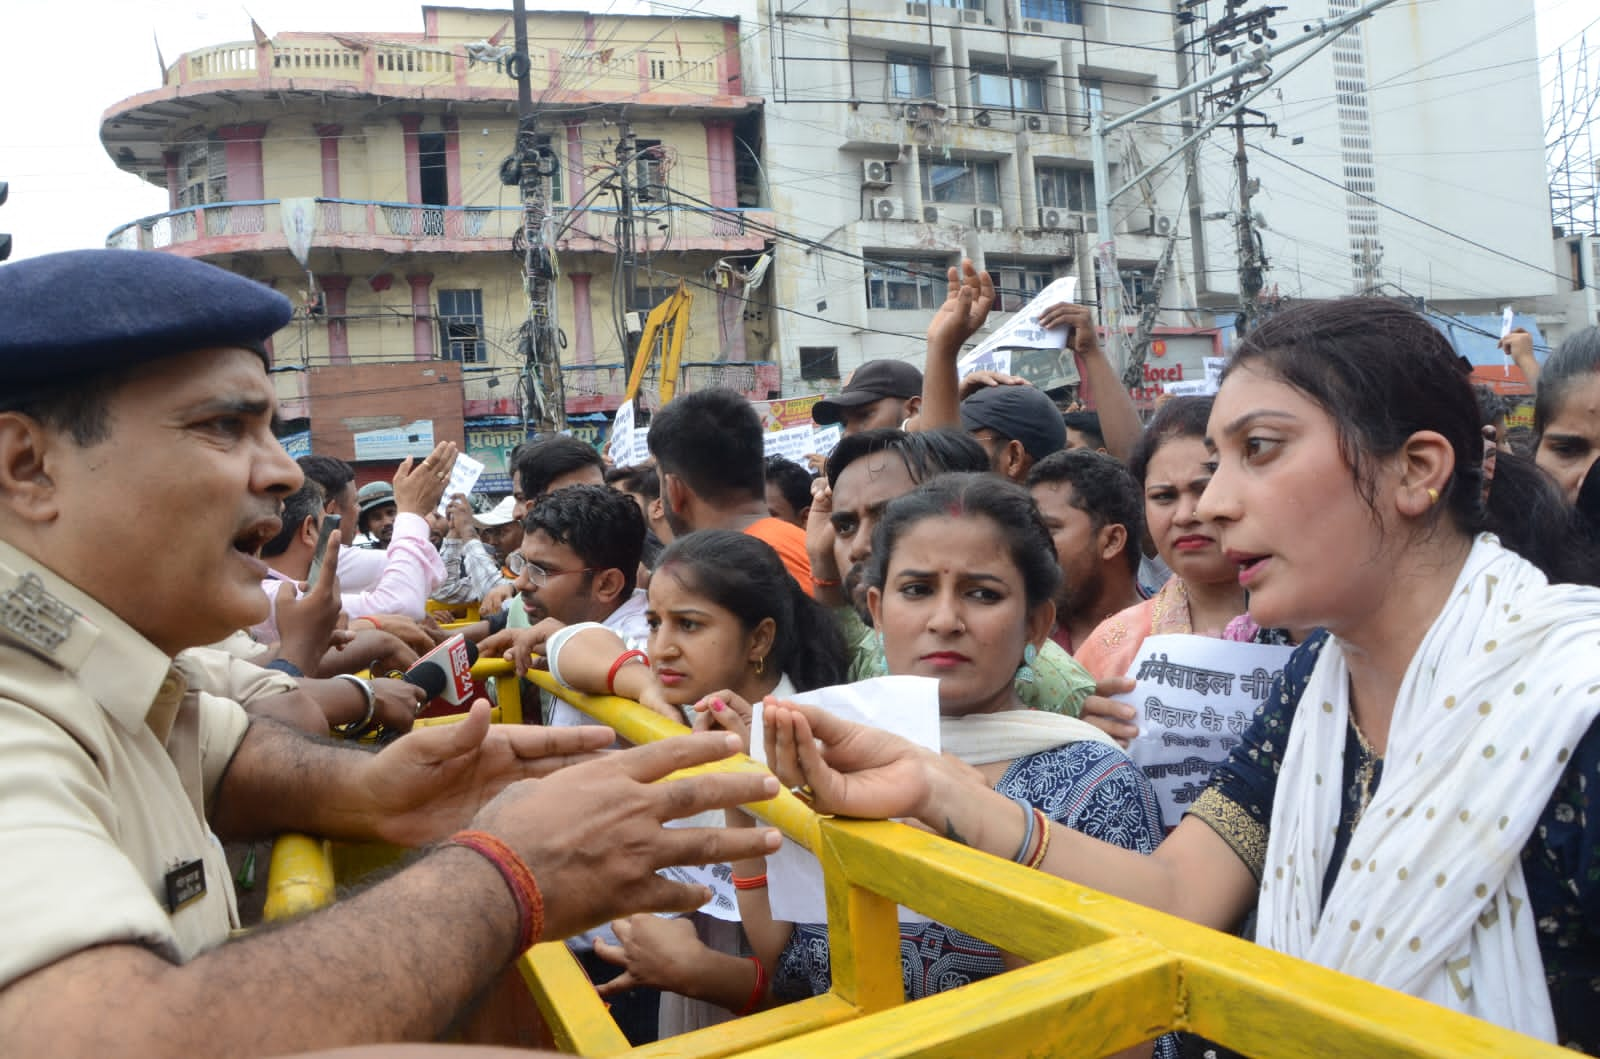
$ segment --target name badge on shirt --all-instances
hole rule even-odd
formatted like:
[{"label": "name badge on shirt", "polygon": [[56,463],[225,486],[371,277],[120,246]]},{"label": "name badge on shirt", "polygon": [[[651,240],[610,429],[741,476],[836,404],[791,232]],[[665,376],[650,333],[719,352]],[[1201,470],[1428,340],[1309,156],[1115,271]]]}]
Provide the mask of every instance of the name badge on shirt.
[{"label": "name badge on shirt", "polygon": [[166,903],[169,913],[175,913],[182,908],[204,896],[206,892],[205,870],[203,861],[198,859],[180,864],[166,873],[164,880]]}]

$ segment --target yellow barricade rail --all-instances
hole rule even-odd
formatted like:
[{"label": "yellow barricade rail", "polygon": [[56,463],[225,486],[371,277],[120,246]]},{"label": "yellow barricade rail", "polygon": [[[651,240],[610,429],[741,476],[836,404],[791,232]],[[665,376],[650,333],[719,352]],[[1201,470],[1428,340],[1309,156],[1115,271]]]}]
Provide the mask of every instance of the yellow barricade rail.
[{"label": "yellow barricade rail", "polygon": [[[1176,1030],[1192,1032],[1247,1055],[1266,1057],[1452,1057],[1565,1056],[1571,1053],[1476,1019],[1257,946],[1251,943],[985,854],[897,823],[820,817],[787,791],[747,808],[817,855],[825,873],[832,971],[832,992],[631,1050],[567,947],[558,940],[534,946],[518,965],[561,1049],[584,1056],[721,1057],[827,1056],[831,1058],[910,1056],[1102,1056]],[[899,949],[897,902],[1033,962],[1029,966],[922,1000],[905,1003]],[[332,899],[335,866],[324,843],[286,835],[273,853],[269,882],[268,918],[303,911]],[[685,733],[686,728],[625,699],[577,695],[539,672],[528,677],[638,744]],[[685,772],[761,770],[765,767],[743,756]],[[490,659],[474,669],[481,676],[508,673],[509,664]],[[278,899],[281,886],[295,899]]]}]

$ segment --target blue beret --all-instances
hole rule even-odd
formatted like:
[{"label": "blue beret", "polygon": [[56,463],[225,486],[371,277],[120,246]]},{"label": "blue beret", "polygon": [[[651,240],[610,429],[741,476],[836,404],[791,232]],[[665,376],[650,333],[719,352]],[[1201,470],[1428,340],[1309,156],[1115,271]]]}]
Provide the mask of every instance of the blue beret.
[{"label": "blue beret", "polygon": [[30,258],[0,267],[0,391],[82,377],[165,357],[215,347],[247,348],[265,355],[263,342],[290,320],[293,311],[289,299],[259,283],[200,261],[164,252],[96,249],[71,251]]}]

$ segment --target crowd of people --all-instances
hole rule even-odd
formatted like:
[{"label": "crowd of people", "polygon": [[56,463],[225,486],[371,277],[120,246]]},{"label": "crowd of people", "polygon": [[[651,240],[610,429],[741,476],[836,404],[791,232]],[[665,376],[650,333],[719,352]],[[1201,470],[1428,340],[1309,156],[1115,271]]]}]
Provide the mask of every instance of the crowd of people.
[{"label": "crowd of people", "polygon": [[[843,437],[815,467],[765,457],[761,417],[741,394],[716,388],[682,394],[652,415],[648,464],[614,468],[585,441],[544,435],[511,453],[511,496],[446,495],[458,447],[448,441],[365,486],[341,459],[288,456],[276,438],[269,340],[291,315],[280,294],[206,264],[160,253],[81,250],[0,267],[0,769],[0,879],[9,884],[0,980],[0,1050],[10,1054],[281,1054],[441,1040],[525,1040],[510,964],[535,941],[565,939],[636,1045],[829,990],[828,925],[778,917],[767,876],[781,837],[739,808],[790,787],[827,814],[909,820],[949,839],[1555,1043],[1600,1052],[1600,824],[1588,820],[1588,780],[1600,780],[1600,478],[1600,330],[1579,331],[1541,363],[1521,333],[1505,343],[1537,387],[1531,455],[1519,451],[1439,330],[1393,301],[1357,299],[1287,308],[1242,337],[1213,396],[1166,399],[1144,424],[1081,305],[1051,305],[1039,322],[1063,331],[1085,406],[1066,410],[1020,378],[956,366],[996,299],[990,277],[964,263],[929,326],[925,362],[869,361],[812,412]],[[1274,645],[1288,656],[1247,726],[1217,752],[1181,813],[1161,801],[1137,740],[1144,718],[1125,698],[1147,640]],[[447,725],[415,726],[432,704],[405,670],[457,630],[479,649],[587,694],[620,694],[692,731],[633,748],[559,696],[543,695],[523,725],[493,725],[481,699]],[[399,844],[419,854],[314,915],[250,931],[258,844],[286,831]],[[948,925],[901,924],[906,997],[921,998],[1004,972],[1017,958]],[[940,753],[795,698],[832,688],[884,695],[882,677],[923,677],[938,708]],[[702,913],[713,892],[659,874],[673,865],[728,865],[738,921]],[[681,768],[753,751],[771,771],[663,779]],[[1135,1054],[1215,1051],[1210,1043],[1169,1034]]]}]

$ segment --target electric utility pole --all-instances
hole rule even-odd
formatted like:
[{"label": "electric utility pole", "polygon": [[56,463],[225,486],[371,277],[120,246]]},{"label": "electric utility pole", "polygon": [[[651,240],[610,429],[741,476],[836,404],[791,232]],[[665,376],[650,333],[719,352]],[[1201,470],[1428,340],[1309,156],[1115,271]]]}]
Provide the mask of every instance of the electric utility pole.
[{"label": "electric utility pole", "polygon": [[[1307,24],[1303,33],[1282,44],[1266,31],[1264,15],[1252,28],[1245,26],[1253,13],[1234,17],[1234,24],[1249,41],[1249,49],[1236,52],[1232,44],[1225,53],[1235,56],[1229,67],[1113,118],[1103,111],[1090,115],[1099,238],[1103,240],[1095,250],[1106,298],[1102,306],[1109,350],[1114,362],[1122,358],[1120,278],[1117,271],[1115,237],[1111,213],[1111,204],[1217,128],[1234,119],[1251,102],[1351,28],[1394,0],[1371,0],[1344,15]],[[1238,96],[1198,126],[1157,162],[1128,175],[1115,189],[1111,183],[1108,139],[1112,133],[1132,125],[1165,107],[1201,92],[1208,92],[1223,82],[1236,82]],[[1285,66],[1274,71],[1268,63],[1297,49],[1303,49]],[[1125,372],[1136,372],[1138,349],[1126,358]],[[1246,176],[1242,203],[1248,213],[1249,184]],[[1264,75],[1257,80],[1246,79],[1258,70]]]},{"label": "electric utility pole", "polygon": [[549,209],[546,180],[554,171],[556,159],[551,149],[540,144],[537,110],[532,99],[525,0],[513,0],[514,51],[507,68],[518,84],[518,125],[515,151],[523,213],[521,228],[524,255],[523,274],[528,311],[519,346],[523,356],[524,419],[542,432],[556,432],[566,426],[564,388],[560,362],[553,285],[555,248],[543,244]]}]

